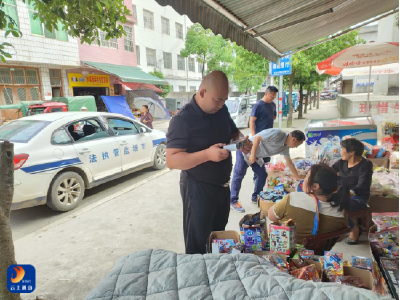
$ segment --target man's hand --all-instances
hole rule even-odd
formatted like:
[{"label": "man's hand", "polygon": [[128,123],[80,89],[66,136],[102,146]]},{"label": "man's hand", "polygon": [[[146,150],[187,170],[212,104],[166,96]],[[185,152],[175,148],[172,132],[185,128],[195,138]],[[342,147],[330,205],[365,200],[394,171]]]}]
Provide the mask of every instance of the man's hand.
[{"label": "man's hand", "polygon": [[206,150],[207,154],[208,161],[219,162],[228,158],[229,156],[230,151],[222,148],[222,147],[226,145],[222,143],[218,143],[220,144],[216,144],[210,147]]},{"label": "man's hand", "polygon": [[249,162],[252,164],[254,164],[256,160],[256,158],[255,154],[251,154],[249,158]]}]

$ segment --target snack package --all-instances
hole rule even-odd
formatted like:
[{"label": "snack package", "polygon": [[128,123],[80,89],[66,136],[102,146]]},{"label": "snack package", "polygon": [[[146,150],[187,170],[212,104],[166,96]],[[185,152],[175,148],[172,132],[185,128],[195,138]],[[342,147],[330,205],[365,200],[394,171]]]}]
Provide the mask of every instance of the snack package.
[{"label": "snack package", "polygon": [[314,251],[312,250],[302,249],[301,251],[300,249],[299,257],[304,260],[313,260],[314,256]]},{"label": "snack package", "polygon": [[308,265],[296,270],[292,271],[290,274],[299,279],[307,280],[311,280],[315,282],[319,282],[321,281],[320,276],[317,269],[315,265],[311,264],[312,265]]},{"label": "snack package", "polygon": [[232,239],[223,239],[219,240],[217,239],[213,239],[212,242],[212,252],[213,254],[218,253],[230,253],[230,247],[236,245],[236,240]]},{"label": "snack package", "polygon": [[371,259],[359,256],[352,256],[352,263],[353,267],[354,267],[362,269],[372,270],[372,266]]},{"label": "snack package", "polygon": [[390,229],[394,228],[399,226],[399,213],[397,212],[389,212],[387,213],[372,213],[372,218],[373,222],[377,225],[377,231],[379,232],[383,230]]},{"label": "snack package", "polygon": [[362,288],[366,288],[365,284],[363,282],[360,277],[354,276],[345,276],[337,275],[331,277],[331,282],[341,283],[341,284],[355,287]]},{"label": "snack package", "polygon": [[343,253],[334,252],[330,251],[325,251],[324,254],[324,269],[327,274],[332,275],[343,275]]}]

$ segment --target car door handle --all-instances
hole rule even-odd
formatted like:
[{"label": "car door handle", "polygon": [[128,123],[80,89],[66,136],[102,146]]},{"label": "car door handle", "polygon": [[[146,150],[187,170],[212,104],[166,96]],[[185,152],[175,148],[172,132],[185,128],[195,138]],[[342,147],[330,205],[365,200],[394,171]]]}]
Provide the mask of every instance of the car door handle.
[{"label": "car door handle", "polygon": [[129,144],[125,141],[123,141],[119,144],[122,146]]},{"label": "car door handle", "polygon": [[79,154],[83,154],[91,152],[92,151],[86,148],[85,149],[81,149],[83,150],[79,152]]}]

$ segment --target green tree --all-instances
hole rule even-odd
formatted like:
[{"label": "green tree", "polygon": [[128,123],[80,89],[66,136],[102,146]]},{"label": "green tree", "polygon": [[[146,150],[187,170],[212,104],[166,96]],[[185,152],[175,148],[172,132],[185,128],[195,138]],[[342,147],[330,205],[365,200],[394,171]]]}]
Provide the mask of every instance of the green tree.
[{"label": "green tree", "polygon": [[[161,93],[156,93],[159,95],[164,98],[170,93],[172,88],[171,85],[167,84],[165,85],[155,85],[159,88],[164,91]],[[154,71],[148,73],[159,78],[164,79],[165,79],[164,74],[161,72],[154,69]]]},{"label": "green tree", "polygon": [[[80,38],[81,42],[91,44],[99,37],[99,30],[106,33],[106,39],[121,37],[125,32],[122,24],[126,22],[126,16],[132,13],[124,5],[122,0],[87,0],[83,1],[79,0],[35,1],[31,0],[35,10],[34,19],[39,18],[48,30],[54,30],[62,29],[67,31],[69,36]],[[22,35],[15,20],[5,12],[5,7],[4,0],[0,0],[0,30],[5,30],[5,37],[11,35],[15,37],[21,37]],[[12,57],[12,44],[7,42],[0,43],[0,58],[3,62]],[[30,0],[19,0],[25,3]]]},{"label": "green tree", "polygon": [[[195,56],[197,62],[201,63],[203,67],[201,71],[203,77],[209,72],[215,70],[223,71],[229,78],[232,73],[232,66],[231,64],[234,60],[232,43],[227,39],[223,39],[221,35],[216,35],[209,29],[204,29],[200,24],[196,23],[190,27],[186,35],[185,48],[181,50],[180,54],[184,57],[188,57],[191,55]],[[207,64],[207,72],[205,69],[205,64]]]},{"label": "green tree", "polygon": [[239,91],[247,93],[251,91],[252,89],[257,90],[259,89],[264,81],[266,76],[268,72],[269,61],[257,54],[248,51],[241,46],[234,45],[235,55],[235,59],[233,65],[233,76],[232,76],[234,84],[238,87]]}]

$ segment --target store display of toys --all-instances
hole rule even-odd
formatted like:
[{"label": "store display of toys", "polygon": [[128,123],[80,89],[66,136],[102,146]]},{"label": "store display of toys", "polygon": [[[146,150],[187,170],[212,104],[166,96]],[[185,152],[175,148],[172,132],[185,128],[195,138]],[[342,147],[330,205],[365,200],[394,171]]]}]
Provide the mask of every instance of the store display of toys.
[{"label": "store display of toys", "polygon": [[395,228],[399,226],[399,213],[397,212],[389,212],[387,213],[372,213],[372,218],[373,222],[377,225],[377,232],[394,229]]},{"label": "store display of toys", "polygon": [[364,146],[364,156],[368,158],[390,158],[391,155],[392,145],[387,143],[384,144],[379,146],[380,145],[373,146],[369,143],[363,142]]},{"label": "store display of toys", "polygon": [[289,255],[296,249],[296,244],[295,237],[296,227],[292,219],[288,219],[290,220],[283,222],[283,224],[271,224],[269,228],[269,235],[270,251],[273,252]]},{"label": "store display of toys", "polygon": [[399,254],[399,228],[397,227],[389,230],[385,230],[378,232],[373,233],[369,233],[369,239],[372,250],[375,256],[378,257],[398,258]]},{"label": "store display of toys", "polygon": [[335,162],[341,158],[340,154],[341,148],[340,141],[341,141],[339,136],[334,136],[330,135],[327,137],[328,141],[322,145],[317,146],[315,142],[311,147],[315,149],[312,152],[311,159],[317,163],[322,163],[327,164],[331,167]]},{"label": "store display of toys", "polygon": [[372,265],[371,260],[372,259],[363,257],[357,256],[352,256],[352,261],[351,266],[362,269],[364,269],[372,271]]},{"label": "store display of toys", "polygon": [[280,185],[279,185],[274,188],[267,188],[264,192],[260,192],[259,196],[261,200],[274,202],[278,202],[284,198],[287,194],[284,189],[284,185],[282,184]]},{"label": "store display of toys", "polygon": [[247,215],[241,219],[239,223],[240,229],[240,234],[241,242],[244,246],[244,253],[250,253],[256,251],[269,250],[268,236],[267,232],[265,219],[260,219],[260,213],[255,213],[257,214],[251,215],[252,214]]},{"label": "store display of toys", "polygon": [[382,142],[388,142],[392,144],[393,146],[394,151],[399,151],[399,123],[397,123],[385,122],[382,128],[383,129],[382,136]]},{"label": "store display of toys", "polygon": [[275,162],[270,162],[265,165],[267,172],[270,171],[284,171],[286,167],[285,163],[283,161],[275,160],[273,161]]}]

